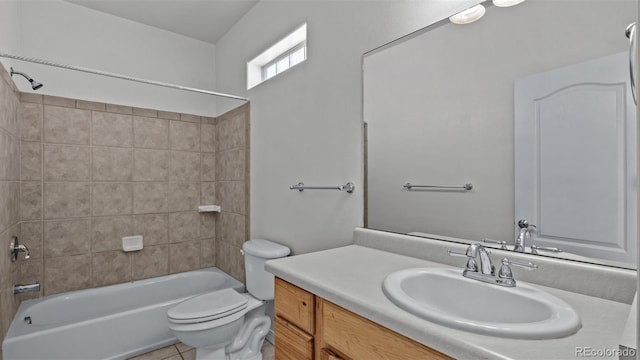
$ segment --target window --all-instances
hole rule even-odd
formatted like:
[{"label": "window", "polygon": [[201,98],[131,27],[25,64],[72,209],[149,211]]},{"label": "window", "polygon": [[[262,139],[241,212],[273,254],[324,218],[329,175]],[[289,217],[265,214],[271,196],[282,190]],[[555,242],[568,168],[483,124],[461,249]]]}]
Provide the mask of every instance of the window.
[{"label": "window", "polygon": [[247,90],[277,75],[306,60],[307,53],[306,44],[306,24],[305,24],[263,52],[255,58],[247,63]]}]

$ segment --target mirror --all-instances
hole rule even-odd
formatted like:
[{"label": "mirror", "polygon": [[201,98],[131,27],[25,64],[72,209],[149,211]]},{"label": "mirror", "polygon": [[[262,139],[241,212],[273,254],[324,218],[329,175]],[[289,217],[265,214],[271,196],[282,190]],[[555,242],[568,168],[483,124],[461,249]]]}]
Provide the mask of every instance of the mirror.
[{"label": "mirror", "polygon": [[457,25],[445,20],[365,54],[363,62],[364,118],[367,129],[366,180],[367,191],[365,225],[369,228],[459,242],[478,241],[485,238],[508,243],[510,250],[521,231],[516,222],[523,218],[536,227],[525,233],[525,246],[558,247],[564,252],[542,251],[538,254],[635,269],[637,238],[636,114],[629,85],[629,41],[625,36],[625,28],[637,19],[637,0],[550,1],[546,0],[528,0],[516,6],[507,8],[489,6],[484,17],[473,24]]}]

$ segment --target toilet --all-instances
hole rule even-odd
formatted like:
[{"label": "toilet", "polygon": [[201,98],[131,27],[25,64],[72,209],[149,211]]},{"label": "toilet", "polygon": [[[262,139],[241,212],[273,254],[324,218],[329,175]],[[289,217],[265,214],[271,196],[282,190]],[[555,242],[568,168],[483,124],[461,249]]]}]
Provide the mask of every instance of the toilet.
[{"label": "toilet", "polygon": [[247,293],[240,293],[230,288],[215,291],[192,297],[169,309],[167,313],[169,327],[181,342],[196,348],[196,360],[262,360],[260,349],[271,327],[271,318],[265,314],[265,302],[274,298],[274,276],[264,270],[264,263],[268,260],[287,256],[291,252],[288,247],[264,239],[254,239],[243,243],[243,252],[245,259],[246,281]]}]

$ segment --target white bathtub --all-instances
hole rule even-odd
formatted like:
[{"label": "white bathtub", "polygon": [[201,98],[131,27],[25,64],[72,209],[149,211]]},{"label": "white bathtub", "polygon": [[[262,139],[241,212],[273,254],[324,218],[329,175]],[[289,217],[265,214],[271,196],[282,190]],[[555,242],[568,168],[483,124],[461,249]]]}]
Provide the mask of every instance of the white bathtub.
[{"label": "white bathtub", "polygon": [[2,345],[4,360],[21,359],[121,359],[141,354],[177,342],[167,324],[166,312],[168,308],[188,298],[201,293],[223,288],[232,288],[244,292],[244,285],[215,267],[200,270],[92,289],[71,292],[25,301],[20,305]]}]

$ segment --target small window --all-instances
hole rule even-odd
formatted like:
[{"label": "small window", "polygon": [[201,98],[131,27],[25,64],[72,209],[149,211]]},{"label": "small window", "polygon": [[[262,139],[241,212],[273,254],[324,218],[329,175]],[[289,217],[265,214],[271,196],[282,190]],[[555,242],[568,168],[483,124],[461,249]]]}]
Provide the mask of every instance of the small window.
[{"label": "small window", "polygon": [[306,24],[305,24],[262,53],[252,60],[247,63],[247,90],[277,75],[306,60]]}]

